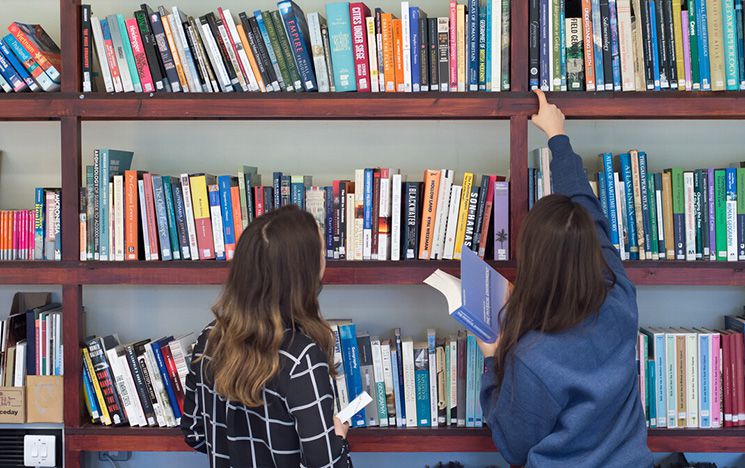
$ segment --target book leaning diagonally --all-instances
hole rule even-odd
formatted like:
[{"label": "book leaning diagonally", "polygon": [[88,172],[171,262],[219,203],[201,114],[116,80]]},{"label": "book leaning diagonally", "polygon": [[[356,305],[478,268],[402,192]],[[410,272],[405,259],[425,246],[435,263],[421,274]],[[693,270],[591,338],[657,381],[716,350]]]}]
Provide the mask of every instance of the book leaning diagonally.
[{"label": "book leaning diagonally", "polygon": [[469,249],[464,249],[461,261],[461,279],[453,276],[438,269],[423,281],[429,285],[441,292],[447,300],[449,314],[471,332],[484,342],[491,343],[495,342],[498,336],[499,314],[505,303],[511,287],[509,281],[491,267],[474,252]]}]

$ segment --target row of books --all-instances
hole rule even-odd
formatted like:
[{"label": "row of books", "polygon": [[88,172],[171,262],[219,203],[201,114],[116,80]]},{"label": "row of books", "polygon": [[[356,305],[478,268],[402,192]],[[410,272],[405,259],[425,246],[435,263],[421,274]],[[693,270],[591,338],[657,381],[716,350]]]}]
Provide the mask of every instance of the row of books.
[{"label": "row of books", "polygon": [[85,405],[92,422],[107,425],[117,425],[174,427],[179,424],[183,409],[185,381],[195,339],[192,333],[178,338],[170,336],[157,340],[145,340],[121,345],[118,336],[110,335],[103,337],[92,336],[85,339],[85,345],[82,350],[83,358],[83,391]]},{"label": "row of books", "polygon": [[61,260],[61,235],[60,198],[61,190],[57,188],[35,188],[35,210],[0,210],[0,260],[4,261],[25,260]]},{"label": "row of books", "polygon": [[[25,376],[30,375],[50,376],[55,375],[63,375],[62,316],[62,306],[58,303],[49,302],[50,293],[17,293],[14,299],[14,306],[7,318],[0,320],[0,387],[21,387],[25,385]],[[43,300],[36,303],[23,305],[23,296],[43,296]]]},{"label": "row of books", "polygon": [[637,353],[640,392],[648,426],[652,428],[716,428],[738,426],[745,426],[745,367],[743,353],[745,345],[743,335],[744,316],[726,316],[725,321],[725,330],[674,328],[644,328],[640,330]]},{"label": "row of books", "polygon": [[484,370],[484,358],[472,334],[461,331],[455,336],[439,339],[433,329],[427,330],[427,341],[415,341],[410,337],[402,336],[400,328],[395,329],[393,339],[385,339],[358,332],[355,324],[348,320],[329,321],[336,338],[334,362],[337,373],[335,380],[337,399],[337,409],[343,408],[364,390],[372,397],[372,401],[352,418],[351,427],[377,426],[382,427],[436,427],[441,426],[482,427],[483,421],[479,398],[481,376]]},{"label": "row of books", "polygon": [[[741,163],[736,167],[689,170],[674,168],[659,172],[650,172],[647,153],[640,151],[633,150],[616,156],[606,152],[600,155],[602,170],[596,173],[597,179],[591,183],[609,220],[611,241],[625,260],[687,260],[736,261],[745,259],[745,165]],[[529,170],[529,206],[536,199],[551,192],[549,159],[550,151],[544,147],[533,153],[536,168]]]},{"label": "row of books", "polygon": [[256,167],[242,166],[236,175],[183,174],[178,178],[130,170],[133,152],[98,148],[94,154],[94,165],[86,167],[86,186],[81,189],[80,208],[80,260],[232,260],[239,237],[253,219],[276,207],[294,204],[314,215],[326,239],[327,257],[331,259],[368,260],[459,259],[463,248],[469,248],[483,257],[494,250],[496,260],[509,260],[509,184],[494,175],[484,175],[479,186],[473,173],[464,173],[462,185],[455,184],[453,170],[426,170],[423,182],[407,182],[398,170],[386,168],[356,169],[354,180],[338,180],[328,187],[312,186],[312,177],[272,173],[272,186],[263,186]]},{"label": "row of books", "polygon": [[745,89],[745,44],[742,0],[529,0],[529,83],[532,88],[540,88],[546,91],[655,91],[668,89],[683,91],[732,91]]},{"label": "row of books", "polygon": [[[506,0],[469,0],[467,5],[450,1],[449,17],[428,18],[425,12],[406,1],[401,2],[400,18],[379,8],[372,10],[362,2],[328,3],[325,9],[326,18],[319,12],[305,14],[294,1],[284,0],[277,3],[278,10],[254,10],[253,16],[241,11],[236,22],[230,10],[221,8],[196,18],[184,14],[178,7],[153,9],[144,3],[129,19],[120,14],[100,18],[92,15],[90,5],[82,5],[82,91],[105,90],[109,92],[234,92],[300,92],[305,91],[336,92],[501,91],[510,89],[509,68],[510,2]],[[96,85],[95,71],[100,71],[104,86]],[[93,69],[94,60],[98,62],[98,70]]]},{"label": "row of books", "polygon": [[61,71],[61,57],[59,48],[47,34],[41,25],[13,22],[8,27],[9,34],[2,37],[0,41],[0,87],[5,92],[42,91],[56,91],[60,89]]}]

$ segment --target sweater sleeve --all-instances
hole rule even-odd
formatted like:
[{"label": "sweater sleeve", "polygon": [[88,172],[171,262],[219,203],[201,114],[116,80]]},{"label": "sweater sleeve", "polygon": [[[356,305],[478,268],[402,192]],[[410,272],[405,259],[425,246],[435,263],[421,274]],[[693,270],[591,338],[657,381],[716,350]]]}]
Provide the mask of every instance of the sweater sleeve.
[{"label": "sweater sleeve", "polygon": [[493,368],[493,358],[486,358],[485,363],[488,370],[482,377],[480,400],[485,420],[491,431],[493,441],[506,461],[513,465],[525,465],[531,449],[552,432],[561,409],[542,381],[526,366],[518,359],[513,359],[506,371],[501,388],[497,388],[495,374]]},{"label": "sweater sleeve", "polygon": [[185,438],[185,442],[194,449],[203,453],[207,453],[207,447],[204,420],[202,415],[203,410],[200,406],[200,400],[197,392],[200,384],[198,375],[201,375],[200,369],[204,364],[204,360],[199,358],[201,357],[204,349],[205,334],[203,333],[194,349],[185,384],[184,393],[184,403],[180,426]]},{"label": "sweater sleeve", "polygon": [[593,192],[584,171],[581,158],[573,150],[569,138],[565,135],[557,135],[550,139],[548,144],[552,154],[552,160],[550,166],[554,192],[568,196],[572,201],[581,205],[586,209],[596,224],[598,237],[603,255],[611,270],[615,273],[616,277],[626,278],[626,274],[618,252],[610,242],[609,229],[609,223],[602,209],[599,201]]}]

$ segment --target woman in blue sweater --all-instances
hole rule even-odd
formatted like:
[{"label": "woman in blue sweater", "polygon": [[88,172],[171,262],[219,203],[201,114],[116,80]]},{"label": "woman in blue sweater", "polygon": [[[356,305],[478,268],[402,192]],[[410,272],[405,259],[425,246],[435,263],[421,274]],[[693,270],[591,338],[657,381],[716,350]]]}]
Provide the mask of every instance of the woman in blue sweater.
[{"label": "woman in blue sweater", "polygon": [[584,173],[581,159],[573,150],[564,130],[564,116],[556,106],[548,103],[542,92],[537,91],[540,107],[532,122],[546,133],[552,154],[551,171],[554,194],[537,201],[526,219],[519,238],[517,275],[513,290],[501,318],[500,338],[493,344],[480,343],[489,370],[482,378],[481,405],[495,444],[508,463],[533,467],[650,467],[654,462],[646,443],[646,427],[640,399],[635,361],[635,346],[638,329],[638,314],[635,288],[627,276],[618,253],[610,243],[608,223]]}]

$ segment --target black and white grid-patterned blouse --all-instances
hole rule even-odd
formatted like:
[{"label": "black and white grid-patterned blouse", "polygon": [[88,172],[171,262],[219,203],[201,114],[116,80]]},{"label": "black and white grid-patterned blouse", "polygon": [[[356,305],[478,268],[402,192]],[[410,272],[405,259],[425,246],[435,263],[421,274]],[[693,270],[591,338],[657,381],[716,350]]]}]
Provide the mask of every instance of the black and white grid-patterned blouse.
[{"label": "black and white grid-patterned blouse", "polygon": [[333,421],[334,391],[325,354],[309,337],[299,331],[285,330],[285,337],[280,349],[280,371],[266,385],[262,396],[264,404],[258,407],[247,407],[240,403],[228,401],[215,393],[206,364],[208,358],[196,360],[203,354],[212,323],[203,330],[196,344],[187,380],[181,428],[185,435],[186,442],[194,449],[208,454],[211,467],[313,467],[350,467],[347,441],[335,434]]}]

